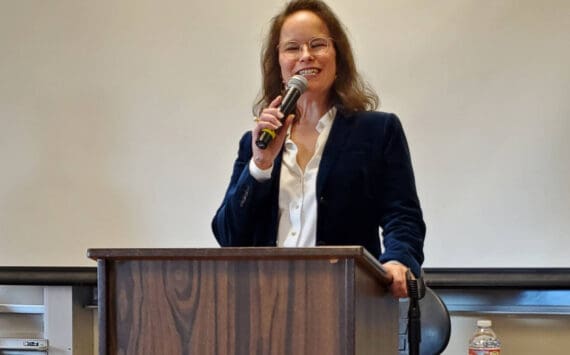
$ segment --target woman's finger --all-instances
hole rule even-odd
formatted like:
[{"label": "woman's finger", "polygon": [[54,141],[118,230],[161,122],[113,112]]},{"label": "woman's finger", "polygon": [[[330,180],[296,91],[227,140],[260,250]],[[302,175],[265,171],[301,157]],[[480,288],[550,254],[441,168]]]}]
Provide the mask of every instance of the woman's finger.
[{"label": "woman's finger", "polygon": [[283,96],[279,95],[270,103],[268,107],[271,108],[277,108],[281,102]]},{"label": "woman's finger", "polygon": [[277,130],[282,127],[282,123],[280,121],[270,120],[259,120],[257,124],[257,128],[258,126],[259,130],[268,129],[273,130]]}]

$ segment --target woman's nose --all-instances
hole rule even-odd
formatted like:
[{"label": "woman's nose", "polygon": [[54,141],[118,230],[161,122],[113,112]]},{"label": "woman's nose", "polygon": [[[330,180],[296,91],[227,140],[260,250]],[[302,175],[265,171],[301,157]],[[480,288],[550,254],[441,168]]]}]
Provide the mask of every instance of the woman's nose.
[{"label": "woman's nose", "polygon": [[303,61],[308,59],[312,59],[313,57],[310,49],[309,48],[308,44],[304,44],[300,47],[299,52],[300,50],[299,56],[299,60]]}]

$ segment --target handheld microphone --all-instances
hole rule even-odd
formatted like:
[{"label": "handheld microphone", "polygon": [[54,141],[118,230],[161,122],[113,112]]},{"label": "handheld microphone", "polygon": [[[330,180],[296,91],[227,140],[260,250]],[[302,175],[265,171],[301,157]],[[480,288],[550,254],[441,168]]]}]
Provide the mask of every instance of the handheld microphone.
[{"label": "handheld microphone", "polygon": [[[284,115],[282,121],[286,119],[295,109],[297,101],[301,95],[305,92],[308,86],[308,82],[306,78],[301,75],[296,75],[289,79],[287,85],[287,89],[278,110]],[[276,131],[269,129],[263,129],[255,143],[261,149],[266,149],[271,141],[276,137]]]}]

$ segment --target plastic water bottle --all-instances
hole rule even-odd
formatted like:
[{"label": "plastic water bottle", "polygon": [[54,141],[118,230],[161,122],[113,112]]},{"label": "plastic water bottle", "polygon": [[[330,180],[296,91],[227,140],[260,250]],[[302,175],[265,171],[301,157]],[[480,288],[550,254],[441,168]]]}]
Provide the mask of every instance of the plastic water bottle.
[{"label": "plastic water bottle", "polygon": [[501,351],[501,344],[495,333],[491,328],[492,324],[492,320],[477,320],[477,326],[478,328],[471,338],[469,345],[469,355],[500,355]]}]

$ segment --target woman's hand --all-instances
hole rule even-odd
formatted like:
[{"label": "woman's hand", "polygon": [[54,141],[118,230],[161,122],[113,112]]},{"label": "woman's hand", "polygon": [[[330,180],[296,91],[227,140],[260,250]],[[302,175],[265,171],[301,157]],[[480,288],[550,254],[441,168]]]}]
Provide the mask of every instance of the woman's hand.
[{"label": "woman's hand", "polygon": [[[262,111],[260,117],[256,119],[256,124],[252,131],[252,142],[253,160],[257,167],[263,170],[268,169],[273,166],[273,162],[281,150],[289,127],[293,121],[294,115],[289,115],[283,123],[280,122],[284,115],[278,109],[283,96],[279,96],[271,102],[269,106]],[[266,149],[261,149],[256,146],[255,142],[263,129],[268,129],[276,131],[276,137],[271,141]]]},{"label": "woman's hand", "polygon": [[382,265],[383,267],[392,278],[392,283],[390,286],[390,290],[393,296],[397,298],[404,298],[408,297],[406,273],[407,273],[408,269],[406,266],[399,263],[392,262],[388,262]]}]

